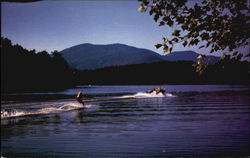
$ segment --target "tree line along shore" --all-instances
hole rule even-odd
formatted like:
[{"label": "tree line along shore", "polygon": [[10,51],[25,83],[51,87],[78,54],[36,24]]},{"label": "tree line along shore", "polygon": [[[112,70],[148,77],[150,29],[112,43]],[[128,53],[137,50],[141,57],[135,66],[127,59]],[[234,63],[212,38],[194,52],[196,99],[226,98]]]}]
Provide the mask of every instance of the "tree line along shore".
[{"label": "tree line along shore", "polygon": [[249,84],[249,75],[248,71],[249,65],[249,61],[242,61],[235,58],[231,59],[230,56],[227,56],[215,64],[206,65],[206,68],[200,73],[196,73],[195,63],[190,61],[168,61],[153,63],[136,64],[132,65],[106,67],[93,70],[78,70],[70,68],[66,60],[62,56],[60,52],[56,51],[49,53],[46,51],[36,52],[36,50],[28,50],[17,44],[13,45],[10,39],[1,37],[2,50],[1,51],[1,88],[2,94],[17,92],[53,91],[58,91],[76,86],[80,84],[103,85],[126,85],[159,84]]}]

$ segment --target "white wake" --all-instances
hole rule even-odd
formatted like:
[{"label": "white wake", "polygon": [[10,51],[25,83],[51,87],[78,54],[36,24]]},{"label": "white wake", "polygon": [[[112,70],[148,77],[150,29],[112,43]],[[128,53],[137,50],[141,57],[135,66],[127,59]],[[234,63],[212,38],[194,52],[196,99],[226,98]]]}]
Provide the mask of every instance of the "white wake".
[{"label": "white wake", "polygon": [[139,92],[133,95],[127,95],[119,97],[120,98],[152,98],[167,97],[176,97],[176,96],[170,93],[162,94],[164,93],[159,93],[157,94],[156,92],[148,93],[143,92]]},{"label": "white wake", "polygon": [[88,104],[84,105],[84,106],[78,103],[72,103],[64,105],[63,105],[59,107],[54,107],[42,108],[37,110],[29,111],[13,109],[9,109],[1,110],[1,119],[11,118],[14,117],[18,117],[30,115],[47,114],[51,113],[55,113],[59,112],[75,110],[85,108],[90,108],[94,105],[90,104]]}]

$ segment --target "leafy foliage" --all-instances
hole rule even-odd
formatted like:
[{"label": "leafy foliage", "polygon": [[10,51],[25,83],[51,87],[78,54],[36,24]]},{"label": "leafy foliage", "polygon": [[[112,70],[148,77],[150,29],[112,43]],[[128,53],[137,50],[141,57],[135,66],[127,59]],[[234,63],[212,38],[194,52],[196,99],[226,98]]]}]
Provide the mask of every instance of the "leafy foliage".
[{"label": "leafy foliage", "polygon": [[237,52],[237,48],[248,45],[249,44],[250,26],[249,9],[250,11],[249,5],[247,0],[208,0],[198,1],[192,5],[193,1],[188,2],[187,0],[139,0],[141,4],[138,10],[142,12],[148,11],[153,18],[155,22],[159,23],[159,26],[163,26],[165,25],[170,27],[177,26],[175,30],[172,33],[173,38],[163,37],[163,44],[155,44],[156,48],[163,47],[163,52],[171,52],[173,47],[175,43],[182,43],[183,47],[197,45],[200,43],[202,44],[199,48],[207,47],[211,47],[210,53],[217,52],[215,51],[228,49],[228,51],[232,51]]}]

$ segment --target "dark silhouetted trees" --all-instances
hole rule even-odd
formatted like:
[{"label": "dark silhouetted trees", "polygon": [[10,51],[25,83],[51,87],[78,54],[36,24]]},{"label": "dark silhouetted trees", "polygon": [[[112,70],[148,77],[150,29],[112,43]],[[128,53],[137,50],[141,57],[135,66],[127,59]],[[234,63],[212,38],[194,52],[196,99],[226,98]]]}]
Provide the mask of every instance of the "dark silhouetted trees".
[{"label": "dark silhouetted trees", "polygon": [[51,55],[44,51],[38,52],[37,54],[35,50],[28,50],[19,45],[13,45],[9,39],[5,38],[1,38],[1,46],[2,44],[1,53],[1,88],[2,92],[31,91],[61,90],[62,89],[73,86],[72,71],[65,60],[58,51],[54,51]]},{"label": "dark silhouetted trees", "polygon": [[184,61],[177,61],[167,62],[169,61],[162,62],[152,63],[133,65],[119,66],[115,66],[92,70],[78,71],[76,74],[77,84],[104,84],[108,85],[119,84],[121,85],[126,84],[165,84],[249,84],[249,79],[248,68],[249,62],[233,61],[232,60],[226,61],[221,61],[213,65],[212,64],[207,66],[203,73],[196,73],[196,68],[193,66],[194,62]]}]

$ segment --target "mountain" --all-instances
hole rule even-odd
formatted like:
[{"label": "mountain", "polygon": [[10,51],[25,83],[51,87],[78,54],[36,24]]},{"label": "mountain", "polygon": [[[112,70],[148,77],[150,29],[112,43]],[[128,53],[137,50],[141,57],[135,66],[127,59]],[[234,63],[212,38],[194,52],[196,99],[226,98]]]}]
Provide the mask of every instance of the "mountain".
[{"label": "mountain", "polygon": [[[97,45],[87,43],[78,45],[62,50],[61,52],[63,56],[72,68],[83,70],[89,69],[90,70],[111,66],[117,66],[134,64],[151,63],[163,61],[192,61],[196,62],[199,54],[192,51],[178,51],[165,55],[161,55],[157,53],[150,50],[138,48],[122,44]],[[207,59],[212,63],[213,63],[219,60],[219,57],[209,56]]]},{"label": "mountain", "polygon": [[[177,51],[170,53],[164,56],[164,59],[168,61],[192,61],[196,62],[197,61],[197,57],[201,54],[199,54],[193,51]],[[220,58],[215,56],[206,56],[204,60],[206,62],[212,63],[213,64],[217,62]]]},{"label": "mountain", "polygon": [[74,46],[70,48],[68,48],[62,51],[61,52],[64,58],[66,59],[70,66],[74,68],[83,70],[84,69],[93,69],[105,67],[109,66],[113,66],[126,65],[133,64],[150,63],[162,61],[164,60],[161,55],[158,54],[152,51],[145,49],[136,48],[131,46],[129,46],[122,44],[99,45],[87,44],[79,44],[81,45]]},{"label": "mountain", "polygon": [[199,56],[199,54],[194,52],[195,51],[175,51],[173,52],[168,54],[164,56],[163,56],[165,60],[172,61],[177,61],[181,60],[190,61],[196,61],[198,56]]}]

